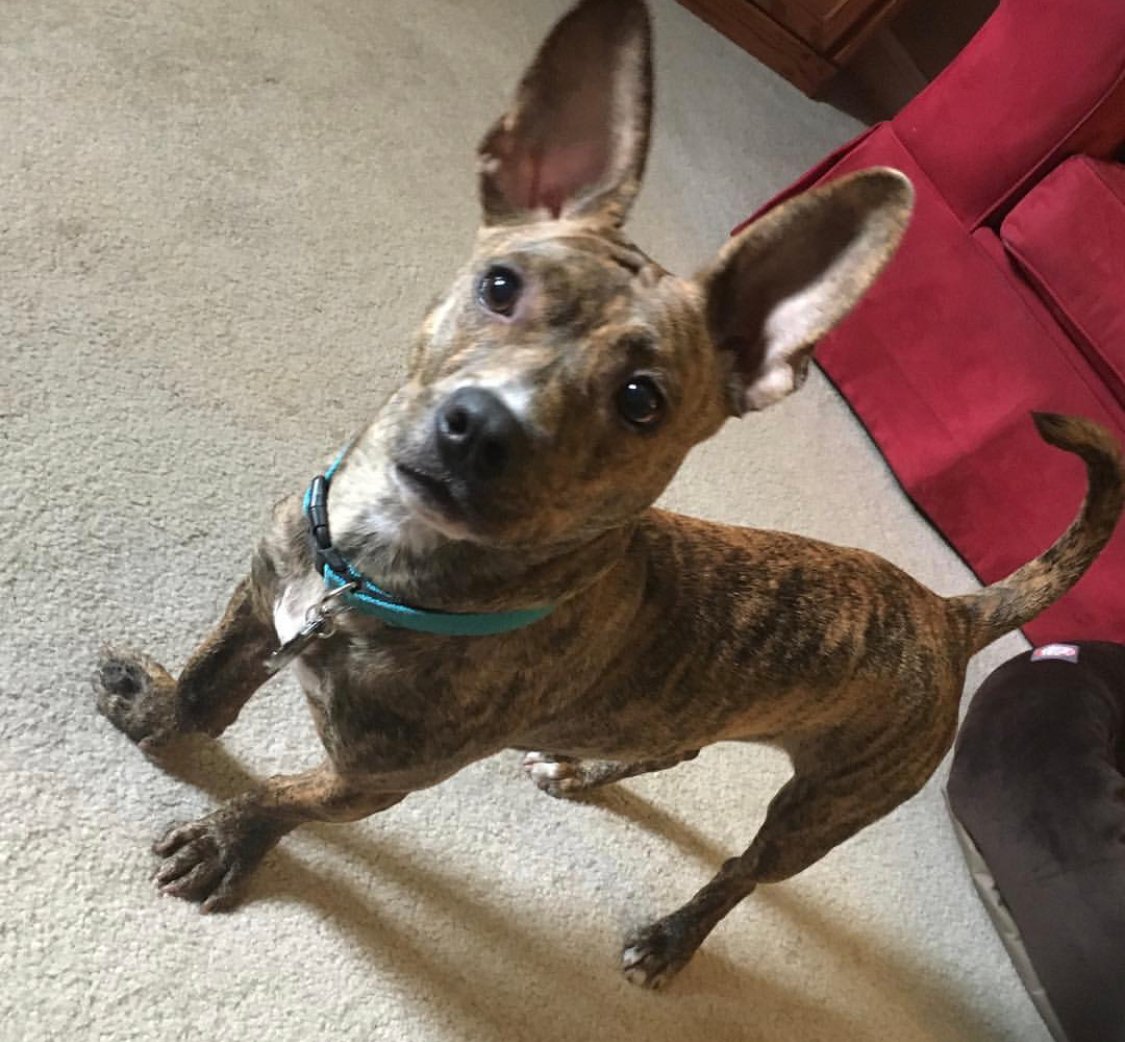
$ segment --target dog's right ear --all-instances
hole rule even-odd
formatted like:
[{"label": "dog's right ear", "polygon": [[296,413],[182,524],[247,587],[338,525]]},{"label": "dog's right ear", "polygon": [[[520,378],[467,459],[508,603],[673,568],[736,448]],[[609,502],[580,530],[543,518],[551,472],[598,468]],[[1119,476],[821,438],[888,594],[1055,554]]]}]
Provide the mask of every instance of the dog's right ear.
[{"label": "dog's right ear", "polygon": [[575,216],[590,217],[621,225],[639,188],[647,153],[652,103],[651,28],[643,0],[582,0],[553,28],[519,86],[513,107],[493,127],[480,145],[480,191],[486,225]]}]

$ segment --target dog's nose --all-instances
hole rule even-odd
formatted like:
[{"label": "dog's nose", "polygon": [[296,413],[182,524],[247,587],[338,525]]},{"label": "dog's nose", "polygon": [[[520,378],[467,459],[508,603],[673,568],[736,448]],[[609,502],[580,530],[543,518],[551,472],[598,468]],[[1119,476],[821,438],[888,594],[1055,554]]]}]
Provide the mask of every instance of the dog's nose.
[{"label": "dog's nose", "polygon": [[486,480],[498,477],[507,467],[521,433],[520,423],[500,397],[490,391],[476,387],[466,387],[458,390],[448,397],[438,410],[436,417],[436,433],[438,449],[444,463],[454,474],[469,479]]}]

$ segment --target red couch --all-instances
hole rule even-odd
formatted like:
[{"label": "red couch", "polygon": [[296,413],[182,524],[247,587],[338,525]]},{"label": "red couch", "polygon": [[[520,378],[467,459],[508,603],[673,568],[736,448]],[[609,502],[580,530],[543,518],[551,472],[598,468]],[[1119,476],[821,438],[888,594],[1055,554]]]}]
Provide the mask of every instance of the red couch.
[{"label": "red couch", "polygon": [[[1082,498],[1085,479],[1082,463],[1040,442],[1028,415],[1033,408],[1075,413],[1098,419],[1125,441],[1125,168],[1117,163],[1125,143],[1125,0],[1006,0],[958,58],[893,120],[877,125],[823,161],[765,208],[822,181],[868,166],[889,165],[908,173],[918,191],[915,217],[898,254],[869,295],[818,348],[816,359],[864,424],[908,494],[984,582],[997,580],[1045,549],[1069,524]],[[1125,535],[1121,531],[1075,590],[1024,630],[1031,640],[1081,639],[1125,642]]]}]

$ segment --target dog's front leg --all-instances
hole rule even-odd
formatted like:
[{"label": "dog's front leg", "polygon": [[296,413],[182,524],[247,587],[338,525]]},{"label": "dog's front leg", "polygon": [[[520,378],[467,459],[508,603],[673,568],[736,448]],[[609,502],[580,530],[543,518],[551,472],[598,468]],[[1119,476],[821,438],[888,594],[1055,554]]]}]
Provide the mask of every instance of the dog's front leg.
[{"label": "dog's front leg", "polygon": [[301,774],[275,777],[226,803],[212,813],[196,821],[171,828],[153,847],[164,860],[153,878],[163,893],[199,902],[203,912],[225,911],[238,902],[243,884],[268,851],[288,832],[306,821],[351,822],[398,803],[406,793],[373,790],[368,779],[361,782],[338,773],[329,764]]},{"label": "dog's front leg", "polygon": [[217,736],[236,719],[244,703],[269,676],[264,662],[277,643],[272,621],[257,604],[251,578],[246,578],[238,585],[220,622],[195,650],[177,680],[145,654],[125,649],[106,648],[100,657],[94,681],[99,711],[149,755],[178,735],[196,733]]}]

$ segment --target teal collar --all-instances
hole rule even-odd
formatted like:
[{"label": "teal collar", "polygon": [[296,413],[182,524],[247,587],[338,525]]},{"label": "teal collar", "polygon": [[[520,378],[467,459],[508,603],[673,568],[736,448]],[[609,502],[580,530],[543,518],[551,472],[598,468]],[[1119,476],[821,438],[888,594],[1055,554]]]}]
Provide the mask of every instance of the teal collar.
[{"label": "teal collar", "polygon": [[304,512],[307,519],[317,567],[329,592],[349,587],[339,596],[346,606],[360,613],[375,617],[390,625],[420,632],[450,636],[484,636],[505,633],[527,626],[549,615],[554,609],[554,605],[492,613],[445,613],[406,605],[383,590],[360,572],[333,546],[328,526],[327,497],[331,481],[346,453],[346,448],[325,472],[312,480],[304,498]]}]

